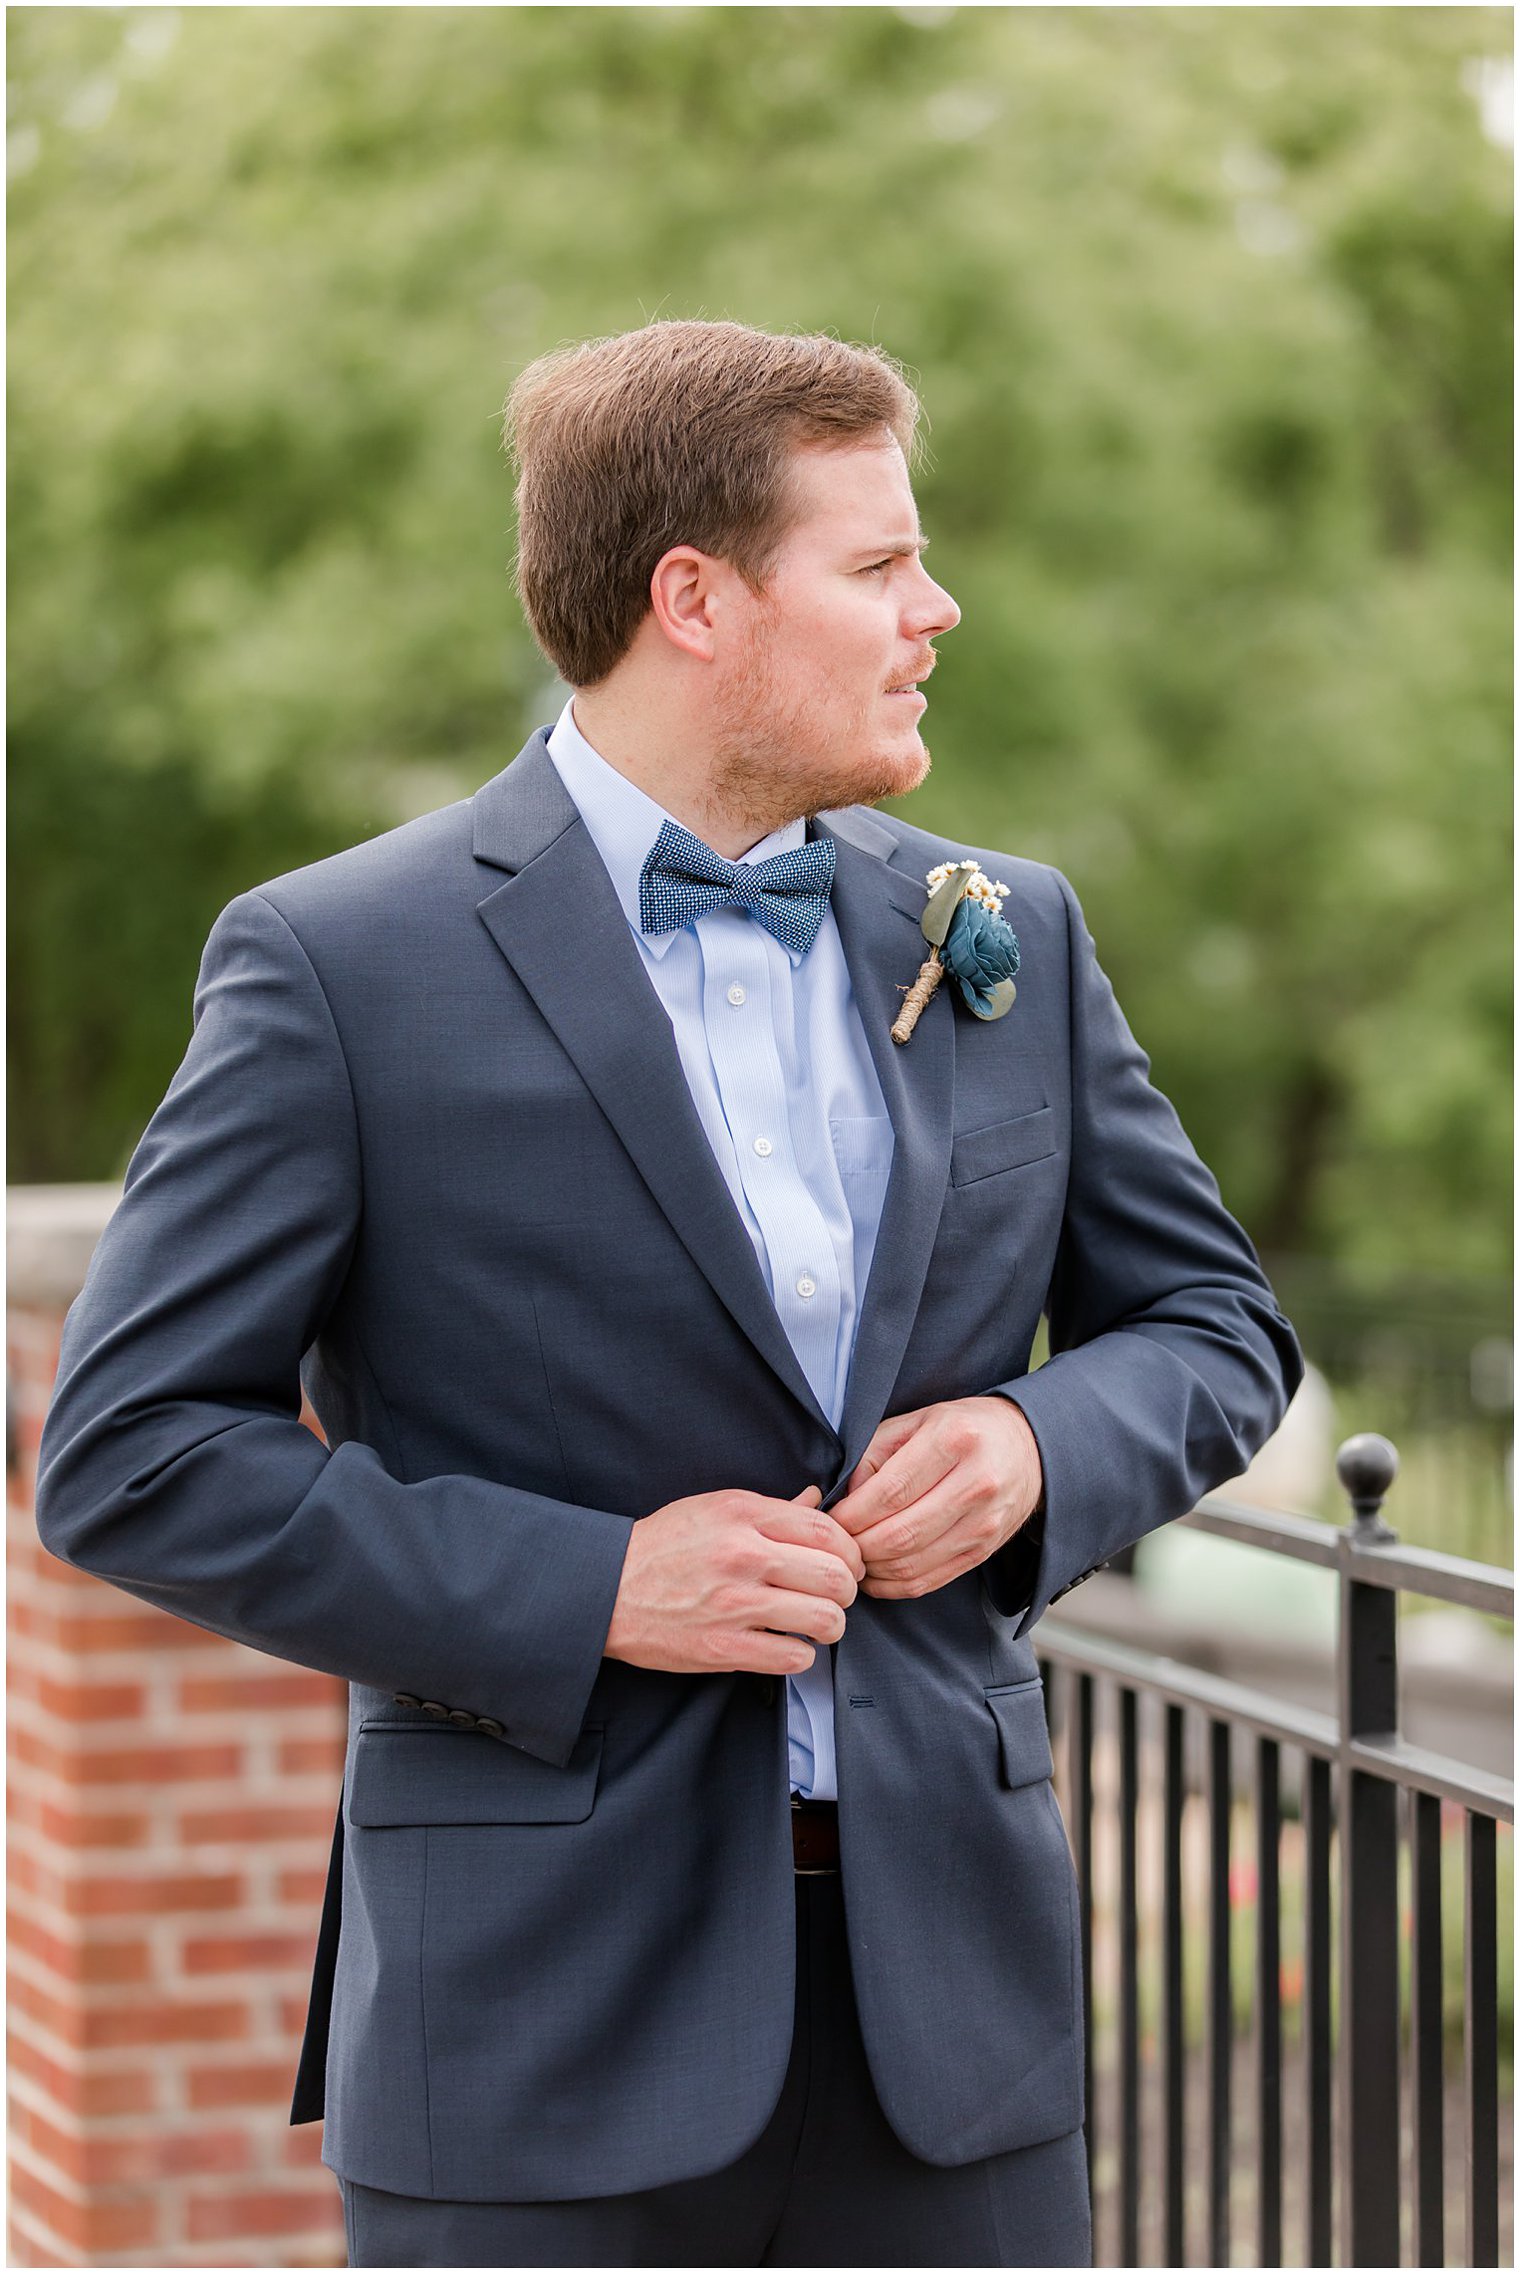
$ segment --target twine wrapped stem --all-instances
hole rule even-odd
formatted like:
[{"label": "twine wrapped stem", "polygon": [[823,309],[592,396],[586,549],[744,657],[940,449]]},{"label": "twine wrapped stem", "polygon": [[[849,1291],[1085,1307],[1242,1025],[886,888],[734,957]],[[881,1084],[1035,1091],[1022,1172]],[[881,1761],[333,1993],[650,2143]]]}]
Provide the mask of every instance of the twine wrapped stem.
[{"label": "twine wrapped stem", "polygon": [[945,970],[936,946],[922,965],[911,988],[907,990],[901,1012],[890,1030],[892,1039],[899,1045],[906,1044],[912,1035],[920,1015],[936,991]]}]

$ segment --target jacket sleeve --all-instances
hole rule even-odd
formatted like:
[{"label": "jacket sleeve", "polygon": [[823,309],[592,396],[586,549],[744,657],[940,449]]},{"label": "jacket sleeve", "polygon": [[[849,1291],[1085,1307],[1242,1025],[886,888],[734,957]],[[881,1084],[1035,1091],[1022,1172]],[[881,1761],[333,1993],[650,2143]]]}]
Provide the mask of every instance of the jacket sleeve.
[{"label": "jacket sleeve", "polygon": [[596,1678],[631,1528],[630,1520],[462,1474],[399,1482],[361,1442],[327,1449],[301,1421],[300,1363],[341,1291],[362,1215],[362,1151],[345,1061],[326,996],[296,933],[268,899],[254,891],[223,911],[204,951],[187,1054],[131,1160],[124,1191],[65,1324],[56,1389],[42,1439],[37,1492],[38,1531],[51,1552],[176,1615],[276,1656],[498,1720],[508,1740],[558,1766],[567,1764]]},{"label": "jacket sleeve", "polygon": [[1121,1549],[1192,1507],[1200,1496],[1241,1471],[1279,1422],[1304,1370],[1297,1340],[1279,1310],[1249,1239],[1223,1206],[1215,1180],[1192,1148],[1169,1101],[1149,1082],[1149,1061],[1129,1032],[1067,879],[1057,877],[1066,905],[1070,967],[1072,1140],[1066,1212],[1046,1303],[1051,1357],[1031,1374],[990,1387],[1021,1407],[1037,1440],[1045,1478],[1044,1512],[989,1562],[985,1573],[992,1601],[1026,1632],[1053,1599]]}]

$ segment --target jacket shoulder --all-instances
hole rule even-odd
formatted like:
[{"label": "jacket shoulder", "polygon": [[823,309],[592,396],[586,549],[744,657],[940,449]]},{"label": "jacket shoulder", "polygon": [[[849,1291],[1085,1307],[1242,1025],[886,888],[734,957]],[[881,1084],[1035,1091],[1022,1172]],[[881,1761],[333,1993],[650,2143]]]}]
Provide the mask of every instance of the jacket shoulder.
[{"label": "jacket shoulder", "polygon": [[472,855],[471,800],[464,799],[403,823],[323,858],[251,886],[230,905],[233,910],[260,902],[273,910],[311,958],[320,960],[326,950],[370,952],[385,941],[403,939],[435,921],[439,911],[455,901],[472,908],[480,896],[477,867]]},{"label": "jacket shoulder", "polygon": [[859,806],[845,809],[838,818],[849,825],[851,835],[860,843],[872,832],[880,833],[877,846],[892,867],[924,881],[929,871],[944,862],[972,860],[989,876],[1010,886],[1009,905],[1065,921],[1067,904],[1075,902],[1075,895],[1065,875],[1052,865],[997,849],[966,844],[914,825],[897,815]]}]

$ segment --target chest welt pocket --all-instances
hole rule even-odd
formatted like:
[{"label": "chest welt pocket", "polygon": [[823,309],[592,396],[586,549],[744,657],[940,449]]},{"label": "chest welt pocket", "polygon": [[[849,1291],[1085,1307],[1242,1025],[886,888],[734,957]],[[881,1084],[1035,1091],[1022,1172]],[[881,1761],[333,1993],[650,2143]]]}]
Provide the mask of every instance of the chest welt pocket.
[{"label": "chest welt pocket", "polygon": [[1047,1105],[1036,1111],[962,1134],[954,1139],[951,1157],[951,1183],[961,1187],[1011,1169],[1022,1167],[1057,1153],[1055,1110]]},{"label": "chest welt pocket", "polygon": [[603,1744],[601,1727],[583,1729],[567,1766],[561,1769],[479,1733],[442,1728],[402,1727],[374,1723],[361,1726],[347,1776],[348,1816],[355,1827],[491,1824],[576,1823],[588,1819],[594,1803]]},{"label": "chest welt pocket", "polygon": [[1043,1685],[1038,1677],[1019,1684],[983,1692],[997,1727],[1003,1783],[1011,1789],[1049,1779],[1054,1769],[1044,1705]]}]

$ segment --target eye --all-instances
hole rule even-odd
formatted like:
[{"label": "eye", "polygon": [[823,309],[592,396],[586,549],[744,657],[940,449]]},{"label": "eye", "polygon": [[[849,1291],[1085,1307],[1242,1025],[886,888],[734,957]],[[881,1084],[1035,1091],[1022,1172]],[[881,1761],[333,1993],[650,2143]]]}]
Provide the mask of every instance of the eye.
[{"label": "eye", "polygon": [[878,575],[892,565],[890,556],[867,566],[860,573],[868,575]]}]

